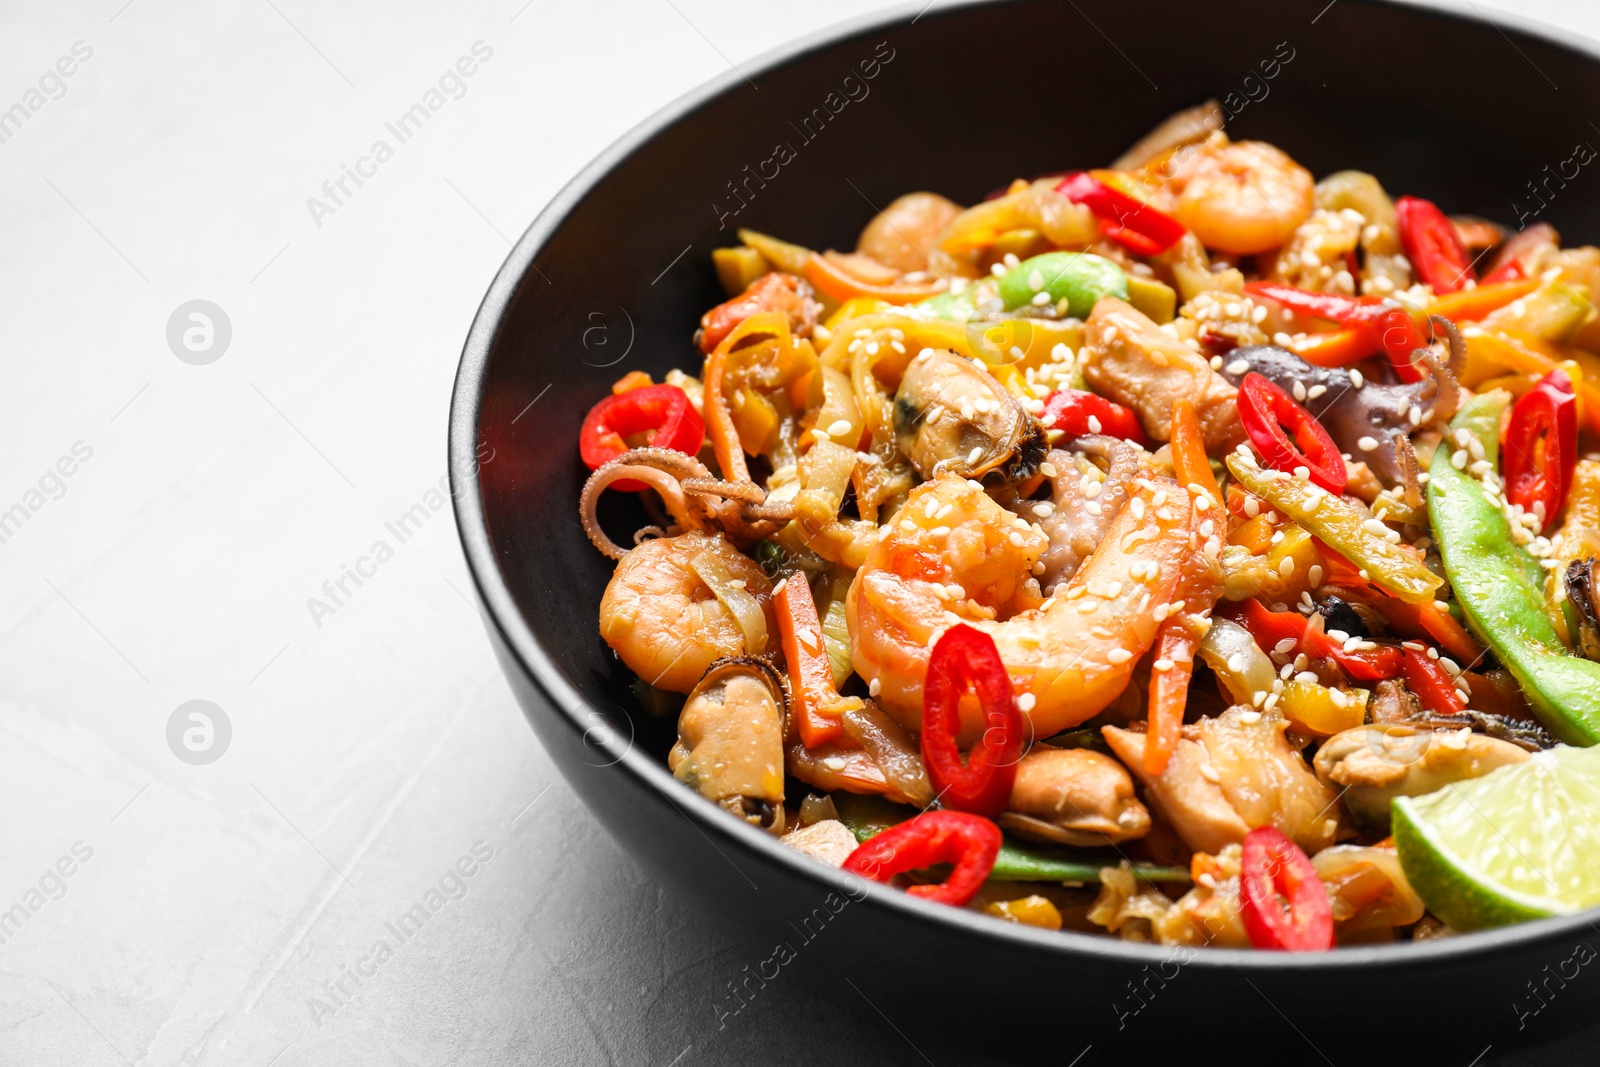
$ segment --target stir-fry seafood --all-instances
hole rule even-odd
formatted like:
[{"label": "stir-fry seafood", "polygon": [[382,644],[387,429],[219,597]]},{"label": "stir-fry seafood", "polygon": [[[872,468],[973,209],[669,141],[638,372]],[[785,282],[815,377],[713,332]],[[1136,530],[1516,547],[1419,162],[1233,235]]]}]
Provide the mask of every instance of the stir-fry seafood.
[{"label": "stir-fry seafood", "polygon": [[[712,258],[729,300],[703,313],[685,370],[623,376],[583,423],[581,520],[595,546],[618,562],[599,609],[599,630],[657,714],[677,714],[673,775],[709,801],[820,862],[1012,922],[1173,944],[1301,950],[1438,935],[1497,920],[1435,893],[1438,865],[1473,859],[1444,851],[1423,823],[1434,795],[1556,772],[1568,753],[1600,737],[1600,457],[1580,458],[1580,436],[1600,432],[1600,247],[1565,248],[1545,223],[1515,233],[1386,191],[1375,176],[1347,170],[1319,180],[1284,152],[1185,116],[1166,124],[1111,168],[1022,181],[969,208],[930,191],[903,195],[867,225],[853,251],[816,251],[748,230]],[[596,506],[605,490],[639,495],[634,529],[602,529]],[[1562,900],[1600,903],[1600,885],[1576,875]]]}]

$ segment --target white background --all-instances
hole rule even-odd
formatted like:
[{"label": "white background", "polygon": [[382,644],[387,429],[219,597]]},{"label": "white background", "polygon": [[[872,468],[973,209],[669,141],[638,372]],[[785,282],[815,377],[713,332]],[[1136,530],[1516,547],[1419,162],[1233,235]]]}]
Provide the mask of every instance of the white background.
[{"label": "white background", "polygon": [[[479,298],[514,238],[568,177],[613,139],[682,92],[780,43],[871,8],[832,0],[649,0],[321,4],[300,0],[79,0],[0,7],[0,108],[9,107],[80,40],[93,54],[0,150],[0,441],[0,511],[18,502],[79,441],[93,453],[0,549],[0,911],[17,904],[78,841],[93,854],[0,950],[0,1064],[393,1064],[817,1062],[923,1063],[923,1057],[862,1004],[837,1008],[786,989],[719,1031],[710,1004],[745,960],[716,930],[697,924],[612,844],[569,792],[527,728],[487,648],[447,509],[401,546],[383,525],[426,498],[444,473],[447,402],[460,345]],[[305,206],[397,118],[480,40],[493,52],[454,98],[319,227]],[[366,953],[475,843],[492,853],[450,901],[327,1018],[308,1004]],[[166,743],[168,716],[192,698],[216,702],[232,722],[232,746],[209,767],[181,763]],[[220,360],[196,367],[168,350],[167,318],[196,297],[224,308],[234,336]],[[315,620],[306,603],[382,537],[396,552],[333,613]],[[1577,0],[1542,0],[1518,12],[1600,37],[1600,9]]]}]

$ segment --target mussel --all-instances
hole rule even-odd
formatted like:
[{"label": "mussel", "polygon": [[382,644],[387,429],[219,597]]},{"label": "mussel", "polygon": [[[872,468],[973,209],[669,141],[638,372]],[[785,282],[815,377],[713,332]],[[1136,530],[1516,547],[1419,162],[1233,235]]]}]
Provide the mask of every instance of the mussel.
[{"label": "mussel", "polygon": [[1314,761],[1317,776],[1327,787],[1340,790],[1342,803],[1355,820],[1374,832],[1388,832],[1391,801],[1396,797],[1422,795],[1530,758],[1529,752],[1513,743],[1468,730],[1420,731],[1407,726],[1386,723],[1362,726],[1336,734],[1321,746]]},{"label": "mussel", "polygon": [[1004,386],[974,362],[947,351],[925,349],[908,364],[893,402],[896,443],[924,480],[951,473],[993,484],[1013,484],[1034,476],[1049,447],[1043,427]]},{"label": "mussel", "polygon": [[780,836],[784,828],[784,732],[788,711],[787,691],[778,672],[765,660],[752,657],[727,657],[712,663],[686,700],[678,722],[678,738],[667,759],[674,776],[737,817]]},{"label": "mussel", "polygon": [[1565,592],[1577,618],[1573,644],[1582,655],[1591,660],[1600,660],[1600,598],[1600,582],[1596,581],[1596,569],[1600,564],[1600,556],[1571,561],[1563,576]]},{"label": "mussel", "polygon": [[1092,846],[1114,843],[1144,836],[1151,826],[1151,816],[1135,795],[1133,783],[1127,771],[1113,758],[1091,749],[1065,749],[1038,744],[1020,760],[1007,810],[997,820],[1003,828],[1032,839],[1076,846]]}]

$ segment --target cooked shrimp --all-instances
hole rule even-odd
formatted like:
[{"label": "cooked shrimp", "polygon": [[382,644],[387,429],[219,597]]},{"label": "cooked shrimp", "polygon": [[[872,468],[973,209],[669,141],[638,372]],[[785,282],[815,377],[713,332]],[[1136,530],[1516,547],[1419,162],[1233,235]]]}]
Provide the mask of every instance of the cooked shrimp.
[{"label": "cooked shrimp", "polygon": [[[975,482],[947,475],[917,487],[858,572],[846,600],[854,666],[887,710],[913,730],[920,725],[923,685],[932,645],[947,627],[962,621],[990,633],[1011,675],[1019,705],[1039,738],[1081,723],[1101,711],[1123,691],[1165,616],[1187,558],[1194,552],[1189,495],[1172,483],[1141,479],[1096,552],[1054,596],[1043,603],[1029,575],[1048,543],[1041,530],[1001,509]],[[962,742],[971,744],[983,729],[977,706],[963,708]]]},{"label": "cooked shrimp", "polygon": [[1193,157],[1177,180],[1183,186],[1176,203],[1176,215],[1207,247],[1234,254],[1252,254],[1275,249],[1289,241],[1314,208],[1314,183],[1311,174],[1278,148],[1263,142],[1242,141],[1205,147]]},{"label": "cooked shrimp", "polygon": [[707,552],[723,572],[744,583],[742,592],[758,605],[770,633],[777,633],[775,613],[770,603],[771,584],[760,566],[718,535],[691,533],[645,541],[622,557],[602,597],[599,616],[601,636],[635,674],[657,688],[689,694],[713,661],[720,658],[760,653],[765,649],[747,649],[745,631],[734,612],[722,603],[694,569],[695,560]]}]

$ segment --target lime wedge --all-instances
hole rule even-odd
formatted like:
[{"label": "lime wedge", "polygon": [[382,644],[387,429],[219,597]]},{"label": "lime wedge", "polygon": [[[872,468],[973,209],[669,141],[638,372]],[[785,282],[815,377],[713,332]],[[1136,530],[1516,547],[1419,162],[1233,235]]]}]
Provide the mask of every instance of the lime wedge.
[{"label": "lime wedge", "polygon": [[1405,874],[1433,914],[1455,929],[1472,929],[1576,912],[1600,903],[1600,748],[1557,747],[1479,778],[1454,783],[1424,796],[1397,798],[1393,803],[1393,834]]}]

